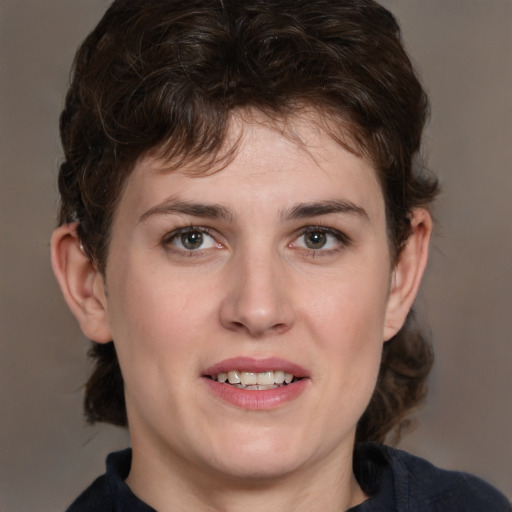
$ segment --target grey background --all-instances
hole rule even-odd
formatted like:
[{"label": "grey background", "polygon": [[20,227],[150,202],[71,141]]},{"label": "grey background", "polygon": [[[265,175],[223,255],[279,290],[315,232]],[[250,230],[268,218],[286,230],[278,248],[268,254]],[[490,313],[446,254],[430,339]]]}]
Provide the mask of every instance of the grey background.
[{"label": "grey background", "polygon": [[[419,427],[400,445],[445,467],[463,469],[484,477],[512,497],[512,408],[511,404],[512,328],[512,207],[512,0],[386,0],[401,21],[408,47],[432,97],[433,115],[426,141],[431,166],[440,175],[445,191],[435,210],[439,223],[431,254],[431,263],[418,304],[424,319],[431,325],[437,358],[428,405],[418,414]],[[75,47],[97,21],[108,4],[106,0],[1,0],[0,9],[0,493],[1,512],[49,511],[62,510],[103,468],[104,455],[129,443],[125,431],[107,426],[85,427],[81,414],[82,387],[88,371],[85,355],[87,345],[62,300],[50,270],[48,240],[54,224],[57,199],[55,181],[60,154],[57,126]]]}]

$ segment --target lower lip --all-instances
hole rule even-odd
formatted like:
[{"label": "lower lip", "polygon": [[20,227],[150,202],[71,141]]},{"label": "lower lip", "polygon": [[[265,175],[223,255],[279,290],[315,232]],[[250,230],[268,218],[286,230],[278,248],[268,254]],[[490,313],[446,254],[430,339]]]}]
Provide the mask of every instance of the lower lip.
[{"label": "lower lip", "polygon": [[241,408],[251,410],[268,410],[277,408],[299,397],[305,390],[309,379],[304,378],[287,385],[272,389],[264,390],[247,390],[213,380],[208,378],[203,378],[213,393],[224,401]]}]

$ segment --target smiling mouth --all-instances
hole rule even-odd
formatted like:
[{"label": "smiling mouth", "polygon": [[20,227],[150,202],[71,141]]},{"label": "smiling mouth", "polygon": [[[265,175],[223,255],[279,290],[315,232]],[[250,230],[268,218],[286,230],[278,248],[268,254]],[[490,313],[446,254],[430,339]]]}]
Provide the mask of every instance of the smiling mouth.
[{"label": "smiling mouth", "polygon": [[227,372],[222,372],[215,375],[206,376],[213,380],[242,389],[249,390],[266,390],[273,389],[285,386],[297,381],[301,379],[292,374],[280,370],[260,372],[251,372],[236,370],[232,370]]}]

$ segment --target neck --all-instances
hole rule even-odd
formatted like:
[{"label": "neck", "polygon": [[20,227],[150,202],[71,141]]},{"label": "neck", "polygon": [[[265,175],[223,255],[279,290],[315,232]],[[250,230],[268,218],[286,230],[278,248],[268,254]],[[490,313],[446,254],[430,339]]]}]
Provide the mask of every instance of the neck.
[{"label": "neck", "polygon": [[[306,512],[313,510],[321,510],[325,512],[341,512],[364,501],[366,497],[360,488],[352,472],[352,448],[345,453],[333,452],[321,460],[304,465],[300,468],[280,476],[242,478],[223,474],[218,471],[180,461],[179,465],[174,461],[162,457],[162,452],[151,454],[151,450],[139,450],[134,444],[132,466],[127,482],[134,493],[142,500],[160,512],[230,512],[248,510],[255,512],[283,511]],[[181,471],[174,471],[177,466]]]}]

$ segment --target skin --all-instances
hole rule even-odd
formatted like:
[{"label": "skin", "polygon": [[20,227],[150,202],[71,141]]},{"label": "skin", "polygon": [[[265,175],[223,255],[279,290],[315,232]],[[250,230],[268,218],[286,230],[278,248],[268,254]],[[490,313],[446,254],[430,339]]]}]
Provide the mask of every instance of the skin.
[{"label": "skin", "polygon": [[[426,262],[432,221],[425,209],[414,210],[411,215],[412,234],[395,267],[390,260],[383,195],[371,163],[336,144],[306,117],[297,118],[278,128],[259,116],[233,119],[231,137],[243,134],[237,155],[226,168],[208,176],[192,176],[187,169],[166,174],[164,163],[147,157],[139,162],[128,180],[114,218],[106,274],[102,276],[81,252],[74,225],[58,227],[52,241],[53,265],[67,301],[87,337],[101,343],[114,340],[123,373],[133,457],[128,483],[138,496],[159,511],[224,510],[344,510],[366,499],[351,471],[355,428],[369,401],[376,383],[383,344],[399,330],[415,297]],[[228,358],[242,356],[258,359],[278,357],[302,366],[308,373],[304,391],[295,398],[268,410],[250,410],[236,406],[212,393],[204,378],[204,369]],[[306,212],[303,205],[335,203],[337,211]],[[182,206],[191,203],[217,207],[223,215],[211,216],[211,210],[193,211]],[[202,235],[203,241],[197,249],[188,249],[184,244]]]}]

